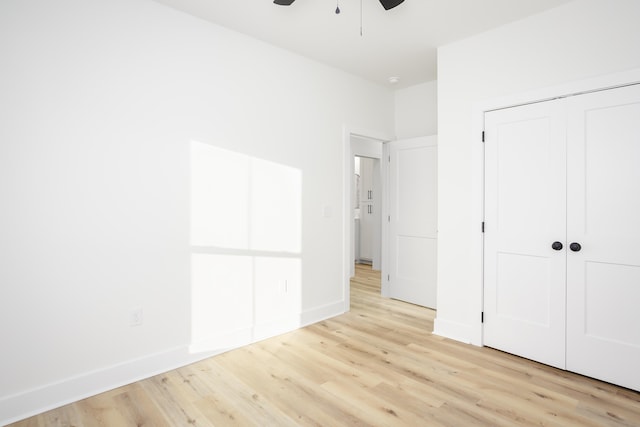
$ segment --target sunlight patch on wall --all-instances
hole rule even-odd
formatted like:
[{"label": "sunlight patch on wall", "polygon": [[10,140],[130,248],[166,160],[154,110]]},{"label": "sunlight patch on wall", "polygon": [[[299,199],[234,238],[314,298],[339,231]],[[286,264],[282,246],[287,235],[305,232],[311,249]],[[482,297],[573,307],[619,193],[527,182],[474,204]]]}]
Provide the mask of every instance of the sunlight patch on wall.
[{"label": "sunlight patch on wall", "polygon": [[301,170],[197,142],[192,142],[191,158],[191,244],[195,246],[300,253],[301,247]]},{"label": "sunlight patch on wall", "polygon": [[252,178],[251,189],[251,220],[250,249],[299,253],[301,248],[301,174],[299,170],[262,160],[252,159],[251,164]]},{"label": "sunlight patch on wall", "polygon": [[293,329],[300,325],[301,298],[301,232],[302,172],[298,169],[199,142],[191,141],[191,282],[192,286],[191,339],[191,352],[221,351]]},{"label": "sunlight patch on wall", "polygon": [[202,143],[192,142],[191,147],[191,245],[196,246],[211,246],[225,248],[247,249],[249,240],[249,208],[250,158],[244,155],[221,149]]},{"label": "sunlight patch on wall", "polygon": [[232,335],[241,334],[252,327],[252,304],[247,304],[253,300],[253,291],[252,286],[253,276],[252,257],[244,256],[213,254],[192,254],[191,261],[192,287],[192,342],[202,343],[211,338],[231,335],[224,346],[233,346]]}]

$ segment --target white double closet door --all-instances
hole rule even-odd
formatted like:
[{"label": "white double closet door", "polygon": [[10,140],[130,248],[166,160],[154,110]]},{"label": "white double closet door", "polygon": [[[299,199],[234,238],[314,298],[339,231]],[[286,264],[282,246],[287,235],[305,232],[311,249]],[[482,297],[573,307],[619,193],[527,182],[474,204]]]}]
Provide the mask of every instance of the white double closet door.
[{"label": "white double closet door", "polygon": [[629,86],[489,112],[485,114],[485,234],[484,321],[484,344],[541,362],[640,391],[640,205],[640,85]]}]

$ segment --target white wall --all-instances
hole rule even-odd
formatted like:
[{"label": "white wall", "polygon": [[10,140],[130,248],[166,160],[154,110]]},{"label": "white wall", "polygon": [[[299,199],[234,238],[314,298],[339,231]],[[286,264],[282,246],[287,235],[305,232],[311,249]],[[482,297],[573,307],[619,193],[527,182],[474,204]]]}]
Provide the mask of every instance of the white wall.
[{"label": "white wall", "polygon": [[480,313],[482,309],[482,243],[480,229],[482,218],[482,146],[479,133],[473,123],[481,104],[496,98],[640,67],[640,3],[636,0],[578,0],[540,14],[441,48],[438,52],[439,211],[438,310],[435,328],[436,333],[476,344],[481,343]]},{"label": "white wall", "polygon": [[395,92],[395,130],[397,139],[405,139],[422,136],[437,134],[437,80],[428,82],[397,90]]},{"label": "white wall", "polygon": [[[190,142],[210,144],[300,171],[302,185],[300,317],[303,323],[338,313],[344,308],[342,218],[344,203],[343,162],[342,132],[345,124],[393,134],[393,94],[389,90],[146,0],[5,0],[0,3],[0,237],[0,347],[0,423],[164,370],[203,356],[189,352],[191,335]],[[144,325],[130,328],[130,309],[143,307]]]}]

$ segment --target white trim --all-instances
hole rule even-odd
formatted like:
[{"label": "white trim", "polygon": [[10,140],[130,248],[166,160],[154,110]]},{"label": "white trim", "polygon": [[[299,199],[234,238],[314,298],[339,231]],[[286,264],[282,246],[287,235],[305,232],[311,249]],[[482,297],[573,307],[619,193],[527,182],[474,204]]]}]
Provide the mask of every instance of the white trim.
[{"label": "white trim", "polygon": [[253,329],[253,341],[257,342],[299,329],[300,325],[301,313],[295,314],[288,314],[272,321],[256,324]]},{"label": "white trim", "polygon": [[216,354],[256,342],[253,338],[253,327],[249,326],[242,328],[236,329],[232,331],[212,335],[192,343],[189,346],[190,353],[199,354],[197,353]]},{"label": "white trim", "polygon": [[101,369],[89,372],[57,382],[9,396],[0,399],[0,426],[21,420],[58,407],[89,397],[187,365],[223,352],[224,350],[198,354],[190,353],[187,346],[176,347],[176,348],[135,359]]},{"label": "white trim", "polygon": [[476,296],[473,306],[478,313],[477,320],[473,321],[467,328],[468,338],[460,339],[465,335],[459,335],[463,330],[445,326],[450,322],[440,319],[437,334],[481,346],[483,345],[483,326],[480,319],[480,314],[483,310],[483,276],[484,260],[483,235],[479,231],[478,225],[484,220],[484,165],[483,144],[478,143],[481,134],[484,130],[484,114],[489,111],[544,101],[635,84],[640,84],[640,69],[629,70],[530,91],[487,100],[478,103],[474,106],[472,116],[472,132],[470,136],[473,174],[472,201],[473,217],[471,225],[471,235],[474,236],[473,245],[481,254],[479,262],[471,266],[478,281],[474,292]]},{"label": "white trim", "polygon": [[383,144],[383,152],[380,166],[382,183],[381,184],[382,210],[381,208],[381,238],[380,242],[381,246],[381,296],[387,298],[390,296],[390,289],[388,280],[390,256],[389,249],[389,223],[388,218],[390,214],[389,195],[389,157],[390,153],[388,141]]},{"label": "white trim", "polygon": [[344,301],[338,301],[326,305],[303,311],[300,316],[300,327],[304,327],[345,313],[344,307],[345,305]]},{"label": "white trim", "polygon": [[291,331],[344,313],[344,301],[340,301],[311,309],[298,314],[285,316],[275,321],[258,324],[253,327],[240,329],[233,332],[215,336],[203,341],[171,349],[85,373],[43,386],[0,398],[0,425],[6,425],[80,400],[197,362],[227,351]]},{"label": "white trim", "polygon": [[468,338],[472,335],[472,329],[469,325],[440,318],[436,318],[434,321],[434,329],[433,334],[458,341],[468,344],[476,344]]}]

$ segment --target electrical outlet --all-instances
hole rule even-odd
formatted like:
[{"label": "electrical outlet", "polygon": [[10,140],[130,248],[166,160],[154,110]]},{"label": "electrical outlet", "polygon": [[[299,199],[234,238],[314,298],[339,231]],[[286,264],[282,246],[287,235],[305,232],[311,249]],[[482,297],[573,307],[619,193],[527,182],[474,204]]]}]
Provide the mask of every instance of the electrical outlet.
[{"label": "electrical outlet", "polygon": [[143,324],[143,311],[142,307],[136,307],[130,310],[129,322],[131,327],[139,326]]}]

